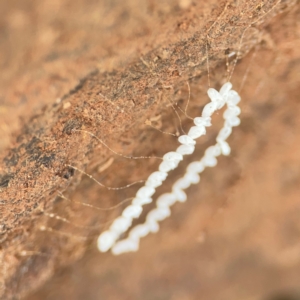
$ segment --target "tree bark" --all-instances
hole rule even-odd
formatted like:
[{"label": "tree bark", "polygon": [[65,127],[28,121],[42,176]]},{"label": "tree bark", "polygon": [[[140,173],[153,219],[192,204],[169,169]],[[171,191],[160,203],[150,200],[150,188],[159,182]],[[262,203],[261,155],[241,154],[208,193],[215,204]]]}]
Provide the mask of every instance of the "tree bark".
[{"label": "tree bark", "polygon": [[[130,156],[162,156],[165,152],[175,148],[177,140],[145,126],[145,121],[159,116],[163,121],[162,130],[174,132],[176,127],[170,102],[185,106],[181,102],[189,97],[186,82],[190,83],[192,93],[189,113],[196,116],[199,108],[207,102],[205,91],[207,87],[207,63],[210,70],[210,85],[217,88],[225,81],[235,64],[235,59],[242,60],[233,72],[232,81],[238,88],[253,62],[260,62],[261,69],[257,65],[245,81],[243,97],[247,103],[244,124],[232,142],[235,153],[243,148],[245,157],[242,161],[247,167],[232,168],[224,163],[230,170],[212,170],[217,178],[223,176],[226,183],[221,189],[228,191],[235,185],[242,186],[241,172],[247,173],[251,157],[258,162],[260,152],[270,138],[267,134],[260,136],[255,119],[266,121],[260,124],[266,132],[287,107],[276,103],[272,90],[283,91],[281,97],[296,111],[300,110],[295,96],[300,86],[290,84],[292,68],[300,58],[297,36],[293,31],[299,19],[299,2],[291,0],[281,1],[210,1],[206,3],[194,1],[132,1],[71,2],[66,0],[59,2],[25,0],[14,5],[7,1],[0,4],[2,40],[1,46],[3,71],[1,75],[0,125],[2,129],[0,183],[1,266],[0,277],[2,299],[13,299],[23,296],[42,285],[61,266],[71,264],[83,255],[88,247],[95,247],[95,239],[104,227],[96,224],[108,222],[121,212],[121,207],[109,213],[84,208],[76,202],[85,200],[94,206],[110,207],[133,195],[137,185],[123,192],[113,192],[99,187],[72,166],[85,171],[109,186],[122,186],[147,177],[150,171],[157,169],[158,159],[127,160],[115,155],[87,131],[98,137],[117,152]],[[259,87],[262,77],[259,70],[270,67],[272,79],[262,93]],[[286,54],[284,64],[279,68],[269,56],[272,51]],[[251,142],[260,146],[254,149],[241,147],[249,138],[249,131],[253,136]],[[207,136],[204,145],[212,141],[217,129],[213,129]],[[229,72],[226,71],[226,58],[232,51],[236,53],[229,61]],[[254,47],[260,57],[247,55]],[[105,170],[100,167],[113,160],[115,161]],[[187,128],[189,121],[184,118],[182,127]],[[236,219],[236,226],[242,226],[242,220]],[[290,210],[295,203],[292,199],[289,203]],[[274,157],[279,165],[283,159]],[[71,202],[61,197],[62,192]],[[156,246],[153,239],[149,247]],[[257,101],[263,96],[266,102]],[[300,163],[299,154],[294,160]],[[176,252],[176,242],[171,250]],[[294,130],[300,123],[295,121]],[[247,113],[247,107],[254,109]],[[289,48],[291,41],[295,46]]]}]

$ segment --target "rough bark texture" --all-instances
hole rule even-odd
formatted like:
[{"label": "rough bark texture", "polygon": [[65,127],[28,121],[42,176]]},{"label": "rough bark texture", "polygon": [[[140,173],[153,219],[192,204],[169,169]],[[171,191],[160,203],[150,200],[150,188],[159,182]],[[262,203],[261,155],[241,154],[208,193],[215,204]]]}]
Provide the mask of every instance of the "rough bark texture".
[{"label": "rough bark texture", "polygon": [[[0,299],[16,299],[39,287],[61,267],[74,263],[28,299],[260,299],[281,290],[297,288],[300,276],[299,203],[300,166],[299,141],[300,16],[299,1],[223,1],[107,1],[52,1],[17,0],[0,2],[0,127],[1,133],[0,150],[0,214],[1,246]],[[229,60],[229,73],[226,69],[226,56],[234,51],[240,59],[231,79],[236,90],[243,84],[242,123],[230,140],[234,153],[228,158],[221,158],[219,166],[203,174],[201,183],[188,191],[189,203],[175,205],[172,217],[163,223],[159,234],[145,238],[138,253],[115,257],[95,251],[95,238],[126,204],[111,211],[101,211],[83,206],[80,201],[99,207],[111,207],[134,194],[139,185],[115,192],[103,188],[70,166],[84,170],[108,186],[122,186],[144,178],[159,165],[157,159],[128,160],[113,154],[96,139],[81,130],[92,132],[115,150],[126,155],[160,156],[177,146],[176,138],[157,131],[144,124],[147,119],[152,119],[155,126],[166,132],[177,132],[181,129],[169,102],[177,103],[184,109],[188,97],[187,80],[192,91],[188,114],[198,116],[200,109],[207,101],[207,57],[209,61],[211,86],[218,88],[227,78],[235,64],[235,56]],[[196,154],[184,162],[160,191],[167,190],[184,169],[186,163],[200,157],[206,146],[212,143],[221,121],[217,116],[215,125],[199,143]],[[180,113],[184,129],[192,123]],[[62,192],[70,200],[60,197]],[[85,253],[84,259],[74,264]]]}]

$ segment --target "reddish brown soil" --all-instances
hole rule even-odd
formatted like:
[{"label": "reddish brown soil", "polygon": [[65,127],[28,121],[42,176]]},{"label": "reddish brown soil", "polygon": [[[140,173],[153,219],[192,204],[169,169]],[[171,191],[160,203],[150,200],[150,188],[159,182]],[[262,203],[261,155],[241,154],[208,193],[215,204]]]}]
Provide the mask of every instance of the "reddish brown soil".
[{"label": "reddish brown soil", "polygon": [[[300,14],[299,1],[210,1],[205,4],[194,1],[85,1],[52,1],[17,0],[0,2],[0,130],[1,134],[0,201],[1,248],[0,299],[16,299],[41,286],[48,278],[53,278],[27,299],[264,299],[281,293],[294,294],[299,287],[300,269],[300,154],[299,150],[300,124]],[[238,52],[241,59],[234,70],[231,80],[238,91],[242,83],[242,124],[229,140],[233,150],[229,158],[221,158],[217,167],[204,173],[200,184],[188,190],[188,203],[174,206],[172,217],[162,223],[160,233],[144,238],[139,252],[118,257],[96,252],[95,239],[103,227],[96,224],[108,222],[121,212],[122,207],[104,213],[83,206],[74,201],[86,202],[99,207],[110,207],[133,195],[139,185],[115,193],[101,188],[89,178],[73,170],[70,165],[84,170],[107,185],[120,186],[145,178],[159,164],[157,159],[128,160],[114,155],[88,134],[77,130],[87,130],[100,137],[115,150],[128,155],[161,156],[176,146],[176,138],[161,133],[145,125],[147,119],[160,120],[152,123],[168,133],[179,130],[178,121],[170,105],[170,100],[183,108],[188,98],[187,80],[191,89],[190,115],[196,116],[207,101],[207,58],[206,45],[209,53],[210,85],[218,88],[226,79],[225,56],[232,51]],[[207,145],[212,143],[221,120],[217,116],[213,122],[218,123],[199,144],[197,154],[185,162],[200,157]],[[167,190],[184,169],[183,164],[160,191]],[[184,129],[192,123],[181,114]],[[108,160],[114,161],[107,169],[102,168]],[[60,198],[60,191],[73,202]],[[64,265],[69,265],[63,271],[57,272]],[[54,212],[56,219],[48,216]]]}]

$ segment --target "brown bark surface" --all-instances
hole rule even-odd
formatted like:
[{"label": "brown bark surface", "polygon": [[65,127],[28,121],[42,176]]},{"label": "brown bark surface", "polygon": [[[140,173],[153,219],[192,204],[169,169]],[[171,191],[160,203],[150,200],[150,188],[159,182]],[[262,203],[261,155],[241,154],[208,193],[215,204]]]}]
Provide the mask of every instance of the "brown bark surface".
[{"label": "brown bark surface", "polygon": [[[299,150],[300,124],[300,14],[299,1],[191,1],[187,0],[149,1],[122,1],[17,0],[0,2],[0,241],[0,299],[19,299],[53,278],[26,299],[263,299],[282,292],[293,293],[299,287],[300,269],[300,154]],[[105,189],[71,166],[83,170],[107,186],[120,187],[145,178],[158,167],[159,159],[127,159],[113,153],[87,131],[98,137],[116,151],[129,156],[160,156],[177,146],[176,138],[145,125],[148,119],[160,130],[173,133],[180,132],[180,123],[170,103],[175,103],[185,131],[193,124],[177,108],[184,108],[189,97],[187,81],[191,91],[188,115],[197,116],[207,101],[206,91],[209,85],[219,88],[231,75],[232,84],[242,95],[242,123],[229,140],[233,151],[229,157],[221,158],[217,167],[204,172],[200,184],[188,189],[188,202],[174,206],[171,218],[162,223],[160,232],[143,239],[139,252],[118,257],[97,252],[95,238],[127,204],[108,211],[99,211],[95,207],[109,208],[132,196],[141,184],[137,184],[127,189],[114,191]],[[220,114],[214,118],[214,126],[198,144],[196,154],[186,160],[159,191],[168,191],[175,179],[179,177],[188,162],[201,157],[206,146],[212,144],[221,123]],[[226,59],[233,50],[237,55]],[[55,272],[64,266],[69,266],[59,273]],[[94,207],[83,206],[83,201]],[[207,77],[207,61],[210,71]]]}]

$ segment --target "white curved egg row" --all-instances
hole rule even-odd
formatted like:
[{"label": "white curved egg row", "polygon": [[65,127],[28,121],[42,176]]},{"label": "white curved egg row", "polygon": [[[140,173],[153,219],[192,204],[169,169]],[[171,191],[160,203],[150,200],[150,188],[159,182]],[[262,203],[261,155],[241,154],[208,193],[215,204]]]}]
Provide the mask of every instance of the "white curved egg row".
[{"label": "white curved egg row", "polygon": [[[230,155],[230,148],[226,140],[230,135],[234,126],[238,126],[240,123],[239,115],[241,111],[237,104],[239,103],[241,98],[237,92],[231,89],[233,85],[229,81],[221,87],[220,91],[210,88],[207,92],[211,102],[206,104],[202,112],[202,116],[194,118],[194,122],[195,126],[191,127],[187,135],[182,135],[177,139],[181,144],[175,151],[166,153],[163,157],[163,161],[159,166],[159,170],[150,174],[144,186],[138,190],[135,197],[130,205],[124,209],[121,216],[115,219],[108,230],[103,232],[98,239],[98,248],[100,252],[105,252],[112,248],[112,253],[116,255],[126,252],[137,251],[139,247],[139,240],[151,232],[157,232],[159,229],[158,221],[161,221],[171,215],[170,208],[176,201],[185,202],[187,197],[183,190],[187,188],[192,184],[197,184],[200,180],[199,174],[207,167],[214,167],[217,163],[217,155]],[[207,133],[205,128],[211,126],[211,117],[214,112],[222,108],[226,103],[227,107],[223,115],[225,122],[217,137],[217,143],[213,146],[208,147],[203,158],[199,161],[190,163],[187,168],[184,176],[176,181],[173,186],[171,193],[161,195],[158,199],[156,208],[149,212],[146,218],[146,223],[135,226],[130,232],[128,238],[118,241],[119,237],[128,230],[131,225],[134,218],[138,218],[141,214],[143,209],[142,206],[152,202],[152,196],[156,190],[168,176],[168,172],[175,169],[183,158],[183,155],[189,155],[193,153],[195,149],[195,139]]]}]

